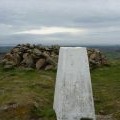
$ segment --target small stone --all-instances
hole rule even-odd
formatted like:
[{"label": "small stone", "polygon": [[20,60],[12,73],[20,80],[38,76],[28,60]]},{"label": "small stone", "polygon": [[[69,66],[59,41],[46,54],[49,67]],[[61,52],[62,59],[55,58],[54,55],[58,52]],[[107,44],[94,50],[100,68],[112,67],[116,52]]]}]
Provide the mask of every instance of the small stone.
[{"label": "small stone", "polygon": [[54,66],[52,65],[47,65],[45,68],[45,70],[49,70],[54,69]]},{"label": "small stone", "polygon": [[13,48],[12,51],[12,53],[17,53],[21,50],[18,48]]},{"label": "small stone", "polygon": [[15,66],[11,65],[6,65],[5,64],[4,69],[11,69]]},{"label": "small stone", "polygon": [[32,56],[31,55],[31,54],[26,53],[24,56],[24,58],[21,64],[24,64],[26,68],[27,67],[34,67],[34,60]]},{"label": "small stone", "polygon": [[40,56],[42,53],[39,49],[35,48],[33,51],[34,54]]},{"label": "small stone", "polygon": [[45,64],[45,61],[47,60],[43,59],[39,59],[36,64],[36,69],[38,70],[42,68]]}]

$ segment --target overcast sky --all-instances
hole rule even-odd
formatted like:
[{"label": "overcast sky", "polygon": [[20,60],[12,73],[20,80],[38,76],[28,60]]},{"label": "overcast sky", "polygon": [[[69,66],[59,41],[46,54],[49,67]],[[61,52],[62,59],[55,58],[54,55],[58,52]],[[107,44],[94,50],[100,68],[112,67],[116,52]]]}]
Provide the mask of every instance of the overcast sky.
[{"label": "overcast sky", "polygon": [[120,0],[0,0],[0,45],[5,44],[31,43],[40,44],[68,44],[76,45],[74,44],[83,45],[88,45],[88,44],[92,45],[96,44],[103,45],[120,45]]}]

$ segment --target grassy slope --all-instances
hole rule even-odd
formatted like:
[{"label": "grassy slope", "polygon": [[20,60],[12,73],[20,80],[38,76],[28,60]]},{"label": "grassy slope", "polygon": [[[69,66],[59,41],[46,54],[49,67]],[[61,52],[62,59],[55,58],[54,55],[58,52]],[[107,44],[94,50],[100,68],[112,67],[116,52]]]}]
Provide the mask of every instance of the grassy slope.
[{"label": "grassy slope", "polygon": [[112,62],[112,63],[110,67],[105,67],[97,69],[91,72],[92,78],[93,89],[95,101],[96,112],[97,114],[101,113],[102,114],[114,114],[115,117],[119,120],[120,118],[120,63],[119,61],[116,61]]},{"label": "grassy slope", "polygon": [[[38,118],[42,118],[42,120],[55,120],[55,115],[53,110],[52,109],[53,99],[54,89],[54,85],[56,73],[55,71],[34,71],[36,70],[30,71],[16,69],[8,71],[3,70],[0,66],[0,120],[28,120],[32,119],[37,120]],[[96,114],[110,114],[112,113],[117,119],[118,120],[120,119],[120,89],[120,72],[119,74],[120,68],[120,61],[116,61],[112,63],[111,67],[105,67],[97,69],[91,72],[95,102]],[[4,109],[6,105],[8,108],[3,110],[3,107]]]}]

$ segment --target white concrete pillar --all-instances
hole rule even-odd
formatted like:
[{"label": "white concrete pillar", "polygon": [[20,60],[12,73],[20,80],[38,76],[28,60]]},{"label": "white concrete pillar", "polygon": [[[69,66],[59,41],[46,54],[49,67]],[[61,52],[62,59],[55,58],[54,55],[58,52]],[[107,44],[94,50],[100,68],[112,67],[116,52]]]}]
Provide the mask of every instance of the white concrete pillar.
[{"label": "white concrete pillar", "polygon": [[56,113],[57,119],[58,120],[95,120],[95,115],[93,98],[91,82],[90,74],[89,69],[89,65],[88,61],[87,52],[86,48],[80,47],[61,47],[60,50],[59,55],[58,66],[56,82],[55,90],[54,103],[53,107]]}]

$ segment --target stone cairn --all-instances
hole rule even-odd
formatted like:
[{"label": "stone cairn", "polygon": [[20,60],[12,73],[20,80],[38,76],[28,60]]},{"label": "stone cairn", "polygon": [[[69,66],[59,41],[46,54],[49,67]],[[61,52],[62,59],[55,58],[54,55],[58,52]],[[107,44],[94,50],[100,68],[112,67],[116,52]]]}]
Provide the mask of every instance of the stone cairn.
[{"label": "stone cairn", "polygon": [[[57,67],[58,58],[59,52],[59,46],[54,46],[48,47],[48,46],[46,47],[39,45],[21,44],[20,46],[20,44],[18,45],[12,49],[11,49],[9,53],[5,54],[3,58],[0,60],[0,64],[2,64],[3,65],[5,69],[10,69],[15,67],[26,68],[31,68],[39,70],[45,70],[56,69]],[[89,61],[90,67],[91,69],[105,65],[109,65],[108,64],[106,57],[97,49],[87,49]]]}]

